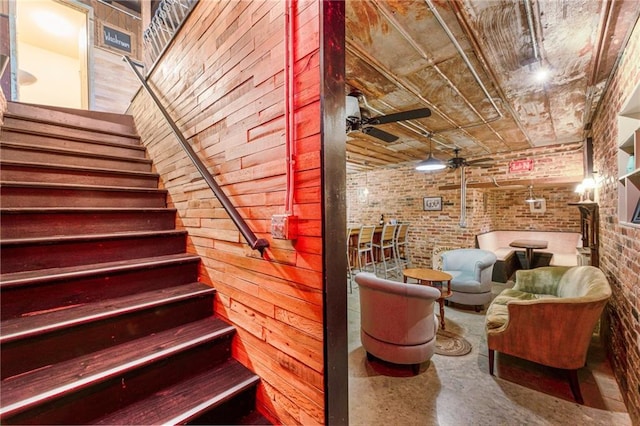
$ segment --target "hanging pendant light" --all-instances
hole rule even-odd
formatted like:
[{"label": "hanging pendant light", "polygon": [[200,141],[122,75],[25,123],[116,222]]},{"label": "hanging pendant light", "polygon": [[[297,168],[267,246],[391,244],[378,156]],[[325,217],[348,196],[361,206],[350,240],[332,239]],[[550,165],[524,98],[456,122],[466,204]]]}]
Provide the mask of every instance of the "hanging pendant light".
[{"label": "hanging pendant light", "polygon": [[529,187],[529,194],[527,198],[525,200],[526,203],[533,203],[537,201],[537,199],[534,195],[532,188],[533,188],[531,184]]},{"label": "hanging pendant light", "polygon": [[432,156],[432,141],[430,137],[429,139],[430,145],[430,149],[428,158],[422,161],[416,166],[416,170],[421,171],[435,171],[445,169],[447,166],[447,164],[440,160]]}]

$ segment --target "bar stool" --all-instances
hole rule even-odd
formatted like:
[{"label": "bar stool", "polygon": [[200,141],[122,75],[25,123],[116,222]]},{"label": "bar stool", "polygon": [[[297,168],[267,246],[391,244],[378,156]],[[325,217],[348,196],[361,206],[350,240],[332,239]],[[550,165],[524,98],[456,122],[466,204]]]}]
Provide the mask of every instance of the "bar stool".
[{"label": "bar stool", "polygon": [[394,245],[396,254],[396,258],[399,265],[400,269],[404,269],[410,267],[410,257],[409,252],[407,234],[408,236],[409,224],[407,223],[402,223],[398,225],[395,237]]},{"label": "bar stool", "polygon": [[[365,226],[360,227],[356,244],[349,247],[352,257],[356,259],[358,271],[364,271],[366,267],[371,266],[375,273],[375,265],[373,249],[373,241],[375,230],[375,226]],[[362,261],[364,256],[364,262]]]},{"label": "bar stool", "polygon": [[[378,260],[378,264],[382,259],[385,280],[388,278],[388,273],[392,271],[398,271],[399,269],[396,255],[395,244],[395,236],[397,225],[395,224],[385,224],[382,231],[379,242],[374,242],[372,247],[376,248],[379,255]],[[387,262],[393,262],[393,266],[387,266]]]}]

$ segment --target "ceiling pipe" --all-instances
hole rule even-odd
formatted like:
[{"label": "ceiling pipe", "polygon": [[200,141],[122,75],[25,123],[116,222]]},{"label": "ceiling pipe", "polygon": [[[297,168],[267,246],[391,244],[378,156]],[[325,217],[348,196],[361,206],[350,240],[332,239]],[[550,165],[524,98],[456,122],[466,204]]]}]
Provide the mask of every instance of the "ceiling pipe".
[{"label": "ceiling pipe", "polygon": [[537,39],[536,34],[534,30],[532,12],[532,8],[530,0],[524,0],[526,14],[528,27],[530,32],[534,57],[535,61],[540,61],[540,56],[539,52]]},{"label": "ceiling pipe", "polygon": [[[378,9],[385,17],[404,38],[423,58],[427,60],[442,79],[445,80],[449,87],[453,89],[458,96],[462,98],[464,102],[477,116],[481,118],[482,122],[481,124],[486,124],[487,122],[471,103],[460,91],[457,87],[428,56],[424,50],[418,44],[405,30],[400,23],[396,20],[395,16],[391,13],[382,5],[376,2],[375,5]],[[502,118],[502,115],[496,106],[496,111],[499,117],[497,118]],[[477,77],[477,73],[473,71],[474,77]],[[479,80],[478,84],[482,84]]]},{"label": "ceiling pipe", "polygon": [[[534,58],[537,62],[539,67],[538,72],[542,71],[543,65],[543,60],[538,43],[537,34],[534,27],[533,16],[533,7],[530,0],[523,0],[525,5],[525,9],[529,31],[531,35],[532,45],[534,52]],[[546,111],[551,111],[551,107],[549,98],[546,92],[546,86],[543,81],[542,87],[544,95],[544,107]],[[557,135],[557,131],[553,115],[549,114],[549,123],[552,128],[554,135]]]},{"label": "ceiling pipe", "polygon": [[[495,72],[482,52],[482,49],[469,23],[458,2],[450,2],[449,4],[456,15],[459,23],[472,46],[476,56],[482,65],[484,70],[490,77],[494,84],[494,88],[498,93],[501,99],[507,99],[506,95],[500,86]],[[503,106],[509,113],[510,118],[514,120],[519,129],[530,144],[533,145],[528,137],[525,129],[517,114],[508,102],[504,102]]]},{"label": "ceiling pipe", "polygon": [[453,34],[448,27],[439,13],[436,9],[431,0],[424,0],[438,22],[456,48],[471,72],[479,86],[480,86],[486,97],[501,118],[503,117],[502,113],[497,106],[471,63],[469,59]]},{"label": "ceiling pipe", "polygon": [[[408,91],[414,95],[428,106],[456,129],[464,131],[464,128],[456,124],[455,121],[424,97],[417,88],[411,86],[409,83],[401,81],[396,77],[372,56],[365,52],[361,46],[355,44],[354,40],[347,40],[346,45],[346,51],[351,54],[366,62],[390,81],[396,84],[397,87]],[[421,135],[431,132],[427,130],[417,131],[408,126],[403,123],[397,123],[412,131]],[[488,152],[492,152],[488,148],[478,141],[475,142]],[[435,142],[450,149],[450,145],[445,144],[435,139]],[[467,132],[464,133],[470,138],[473,137]]]},{"label": "ceiling pipe", "polygon": [[[607,93],[610,86],[611,85],[615,75],[615,73],[610,73],[601,89],[600,93]],[[592,118],[596,116],[601,108],[604,108],[601,96],[588,121],[589,123]],[[617,69],[624,55],[624,51],[621,50],[618,55],[611,69]],[[628,43],[633,32],[629,30],[624,38],[624,39],[620,41],[620,46],[626,46]],[[640,9],[638,9],[632,20],[637,21],[640,19]]]},{"label": "ceiling pipe", "polygon": [[601,66],[605,36],[609,30],[614,10],[615,1],[610,0],[603,3],[601,14],[602,18],[599,24],[599,28],[597,40],[596,56],[594,61],[594,65],[591,76],[590,75],[589,85],[593,86],[597,77],[598,72]]},{"label": "ceiling pipe", "polygon": [[603,51],[605,34],[608,32],[613,14],[614,4],[613,0],[602,2],[602,6],[600,15],[602,17],[599,23],[599,28],[597,40],[596,55],[589,79],[587,90],[585,106],[584,110],[583,123],[585,127],[591,122],[594,98],[597,97],[598,90],[596,88],[596,79],[601,66]]}]

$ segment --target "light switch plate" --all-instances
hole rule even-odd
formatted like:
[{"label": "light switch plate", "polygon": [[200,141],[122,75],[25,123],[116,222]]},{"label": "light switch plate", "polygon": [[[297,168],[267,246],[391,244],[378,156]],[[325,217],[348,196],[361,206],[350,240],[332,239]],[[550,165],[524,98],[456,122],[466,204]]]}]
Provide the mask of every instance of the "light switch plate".
[{"label": "light switch plate", "polygon": [[271,230],[272,238],[276,239],[280,239],[293,240],[297,238],[297,231],[296,216],[291,215],[287,214],[282,214],[280,215],[273,215],[271,222]]}]

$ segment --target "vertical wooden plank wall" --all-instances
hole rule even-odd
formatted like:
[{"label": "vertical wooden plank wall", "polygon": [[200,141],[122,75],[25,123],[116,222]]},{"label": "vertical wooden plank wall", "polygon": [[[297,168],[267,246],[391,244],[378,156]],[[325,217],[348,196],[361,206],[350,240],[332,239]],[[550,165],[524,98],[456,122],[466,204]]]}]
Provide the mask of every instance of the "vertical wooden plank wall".
[{"label": "vertical wooden plank wall", "polygon": [[[101,46],[102,26],[106,24],[111,27],[131,33],[132,49],[131,58],[141,60],[142,44],[142,27],[141,20],[132,17],[96,0],[80,0],[85,4],[93,8],[93,63],[91,76],[93,85],[93,103],[92,110],[122,113],[128,108],[131,100],[140,86],[138,81],[126,64],[122,60],[123,52]],[[121,5],[115,4],[116,7],[127,10]]]},{"label": "vertical wooden plank wall", "polygon": [[284,1],[200,1],[149,81],[188,139],[257,236],[271,242],[263,258],[249,247],[181,150],[146,93],[139,93],[129,110],[135,117],[138,129],[174,206],[178,209],[181,225],[189,231],[190,251],[199,254],[203,259],[202,278],[217,289],[215,312],[236,325],[238,331],[233,347],[233,355],[263,378],[258,393],[258,404],[261,411],[277,423],[311,425],[324,423],[322,228],[321,193],[319,67],[319,5],[317,0],[296,2],[295,29],[295,126],[296,144],[294,213],[298,218],[299,235],[296,241],[274,240],[270,234],[271,215],[285,213],[286,172],[284,126]]}]

